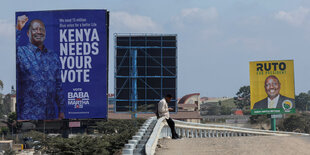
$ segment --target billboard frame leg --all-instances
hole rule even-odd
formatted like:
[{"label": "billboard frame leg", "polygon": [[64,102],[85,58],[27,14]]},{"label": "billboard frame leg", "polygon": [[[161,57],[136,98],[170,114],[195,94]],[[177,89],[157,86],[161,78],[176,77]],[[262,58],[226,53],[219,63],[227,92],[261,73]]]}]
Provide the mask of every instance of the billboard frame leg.
[{"label": "billboard frame leg", "polygon": [[272,131],[276,131],[276,118],[271,118],[271,129]]}]

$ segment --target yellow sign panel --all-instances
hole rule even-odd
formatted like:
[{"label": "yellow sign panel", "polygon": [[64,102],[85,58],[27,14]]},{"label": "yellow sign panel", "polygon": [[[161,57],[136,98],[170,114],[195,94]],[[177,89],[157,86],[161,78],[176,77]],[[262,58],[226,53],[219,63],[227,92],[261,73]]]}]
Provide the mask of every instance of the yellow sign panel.
[{"label": "yellow sign panel", "polygon": [[293,60],[278,60],[276,61],[260,61],[250,62],[250,82],[251,104],[251,114],[265,114],[288,113],[295,113],[295,100],[294,77],[294,64]]}]

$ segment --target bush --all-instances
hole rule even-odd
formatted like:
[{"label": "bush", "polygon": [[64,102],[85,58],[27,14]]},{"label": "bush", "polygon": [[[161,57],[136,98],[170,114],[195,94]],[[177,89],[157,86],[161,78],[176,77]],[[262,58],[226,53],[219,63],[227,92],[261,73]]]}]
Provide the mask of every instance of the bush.
[{"label": "bush", "polygon": [[72,154],[72,155],[93,154],[109,154],[108,150],[107,149],[110,145],[110,144],[107,139],[106,139],[102,137],[80,136],[76,136],[78,137],[69,138],[53,137],[49,139],[49,141],[48,145],[45,149],[44,151],[48,154],[64,154],[68,155]]},{"label": "bush", "polygon": [[121,149],[133,135],[137,132],[140,127],[145,121],[145,119],[133,119],[131,120],[110,120],[106,122],[98,122],[96,127],[97,129],[100,133],[104,134],[105,139],[109,139],[108,140],[111,145],[108,147],[107,148],[108,151],[113,154],[114,153]]},{"label": "bush", "polygon": [[100,134],[93,136],[78,136],[71,138],[54,137],[48,136],[40,132],[34,131],[29,132],[23,135],[25,137],[31,137],[35,141],[40,141],[36,145],[41,147],[36,147],[40,150],[48,154],[62,154],[71,155],[94,154],[113,154],[121,149],[127,142],[138,130],[145,120],[146,119],[137,119],[135,120],[109,120],[105,122],[98,122],[96,127],[92,127],[98,130]]},{"label": "bush", "polygon": [[207,111],[208,110],[207,116],[208,115],[220,115],[220,107],[216,105],[214,106],[208,107]]},{"label": "bush", "polygon": [[268,120],[267,115],[252,115],[250,118],[250,123],[253,124],[260,124],[269,122],[269,118]]},{"label": "bush", "polygon": [[231,108],[229,107],[221,106],[220,110],[220,114],[223,115],[231,115],[232,111],[231,113]]},{"label": "bush", "polygon": [[280,130],[294,132],[310,133],[310,115],[305,113],[303,114],[293,114],[289,116],[290,117],[284,119],[284,120],[280,122],[278,126]]}]

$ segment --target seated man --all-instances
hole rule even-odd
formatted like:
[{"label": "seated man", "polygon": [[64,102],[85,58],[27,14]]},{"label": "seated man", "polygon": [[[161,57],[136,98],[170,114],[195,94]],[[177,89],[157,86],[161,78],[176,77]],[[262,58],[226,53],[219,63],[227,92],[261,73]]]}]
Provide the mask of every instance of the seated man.
[{"label": "seated man", "polygon": [[172,97],[170,94],[168,94],[165,96],[166,97],[161,100],[160,101],[157,106],[158,106],[158,112],[159,118],[161,117],[165,117],[166,120],[171,130],[172,138],[173,139],[178,139],[179,137],[176,132],[175,129],[175,125],[174,121],[170,118],[169,111],[170,111],[174,110],[172,108],[168,108],[168,104],[167,103],[171,101]]}]

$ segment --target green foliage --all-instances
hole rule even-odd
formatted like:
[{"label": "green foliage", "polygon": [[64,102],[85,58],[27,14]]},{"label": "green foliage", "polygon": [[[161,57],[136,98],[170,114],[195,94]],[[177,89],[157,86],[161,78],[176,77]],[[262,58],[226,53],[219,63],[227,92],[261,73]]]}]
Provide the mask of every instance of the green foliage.
[{"label": "green foliage", "polygon": [[2,81],[1,79],[0,82],[0,90],[2,90],[4,86],[3,82]]},{"label": "green foliage", "polygon": [[12,130],[16,132],[16,131],[20,129],[22,125],[22,123],[18,122],[17,121],[17,116],[16,112],[13,112],[9,114],[8,117],[7,124],[11,132]]},{"label": "green foliage", "polygon": [[250,86],[243,86],[243,88],[242,86],[236,94],[238,96],[234,97],[234,102],[237,107],[238,108],[242,110],[243,110],[249,107],[250,105]]},{"label": "green foliage", "polygon": [[111,145],[106,149],[111,153],[112,151],[113,153],[116,152],[124,146],[127,142],[138,130],[145,120],[143,119],[120,120],[115,120],[110,120],[106,122],[98,122],[97,125],[96,129],[101,133],[105,135],[105,139],[108,139]]},{"label": "green foliage", "polygon": [[222,101],[218,101],[219,106],[222,106]]},{"label": "green foliage", "polygon": [[224,100],[216,102],[211,102],[205,103],[201,105],[201,115],[231,115],[232,113],[232,109],[235,109],[236,107],[236,105],[234,103],[232,98],[230,99]]},{"label": "green foliage", "polygon": [[46,136],[44,133],[36,131],[30,131],[23,134],[24,139],[26,137],[32,137],[33,140],[38,141],[44,144],[45,140],[45,136]]},{"label": "green foliage", "polygon": [[0,133],[4,135],[5,135],[9,132],[9,128],[7,127],[1,127]]},{"label": "green foliage", "polygon": [[51,137],[48,137],[48,143],[47,147],[44,148],[44,152],[48,154],[61,154],[72,155],[93,154],[99,154],[97,155],[105,154],[109,154],[109,152],[105,149],[111,144],[105,138],[101,137],[82,136],[79,136],[71,138]]},{"label": "green foliage", "polygon": [[121,133],[125,131],[131,131],[138,130],[139,126],[143,124],[145,120],[146,119],[138,119],[124,120],[112,119],[105,122],[97,122],[97,126],[96,128],[100,133],[107,134],[114,134]]},{"label": "green foliage", "polygon": [[250,118],[250,123],[252,124],[256,124],[260,126],[260,129],[265,129],[264,124],[270,124],[270,119],[266,116],[268,115],[252,115]]},{"label": "green foliage", "polygon": [[40,142],[36,145],[41,145],[40,150],[48,154],[59,154],[78,155],[99,154],[97,155],[106,154],[113,154],[121,149],[135,133],[138,130],[145,120],[141,119],[134,120],[109,120],[105,122],[98,122],[96,127],[93,127],[98,130],[100,134],[98,134],[95,136],[85,136],[87,135],[72,137],[74,138],[51,137],[44,134],[40,132],[34,131],[29,132],[26,134],[24,134],[24,137],[32,137],[36,141]]},{"label": "green foliage", "polygon": [[220,114],[223,115],[229,115],[233,112],[231,112],[231,108],[229,107],[221,106],[220,109]]},{"label": "green foliage", "polygon": [[4,115],[9,115],[9,114],[11,111],[11,102],[12,102],[11,98],[11,94],[6,94],[8,95],[5,95],[3,102],[2,111],[3,109]]},{"label": "green foliage", "polygon": [[12,124],[17,120],[17,116],[16,112],[13,112],[9,114],[8,119],[8,123]]},{"label": "green foliage", "polygon": [[234,99],[232,98],[229,99],[221,101],[221,106],[226,107],[230,107],[228,108],[235,109],[236,107],[236,105],[234,103]]},{"label": "green foliage", "polygon": [[305,114],[293,114],[289,116],[290,117],[284,119],[284,120],[280,122],[278,126],[280,130],[286,131],[308,133],[310,133],[310,114],[309,114],[303,113]]},{"label": "green foliage", "polygon": [[291,115],[290,117],[284,120],[283,125],[286,131],[295,131],[296,129],[300,129],[304,128],[304,125],[303,124],[305,123],[303,119],[299,116],[295,115]]},{"label": "green foliage", "polygon": [[258,124],[267,123],[269,120],[269,118],[267,118],[267,115],[252,115],[250,118],[250,123],[253,124]]},{"label": "green foliage", "polygon": [[309,110],[308,107],[309,109],[310,101],[310,94],[305,93],[301,93],[295,97],[296,109],[300,110],[301,111],[305,111]]},{"label": "green foliage", "polygon": [[208,107],[208,113],[206,114],[211,115],[220,115],[220,107],[216,105],[212,105],[214,106]]}]

